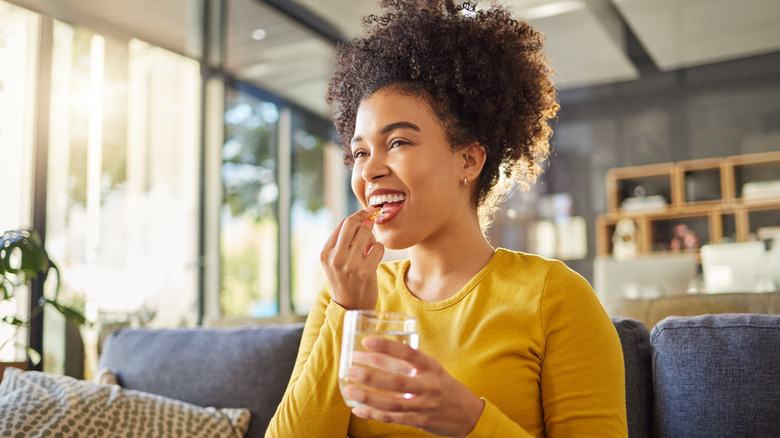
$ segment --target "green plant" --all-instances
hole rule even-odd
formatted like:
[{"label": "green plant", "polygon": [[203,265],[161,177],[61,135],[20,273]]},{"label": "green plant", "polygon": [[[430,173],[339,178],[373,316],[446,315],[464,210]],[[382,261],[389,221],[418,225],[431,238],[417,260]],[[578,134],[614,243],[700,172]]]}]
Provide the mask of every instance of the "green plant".
[{"label": "green plant", "polygon": [[[31,312],[27,320],[20,319],[15,315],[6,315],[1,318],[2,323],[9,324],[20,329],[30,330],[30,320],[42,311],[47,305],[52,307],[70,321],[78,326],[87,324],[86,318],[81,312],[58,301],[60,286],[60,273],[58,267],[51,260],[41,242],[39,234],[33,229],[19,229],[4,232],[0,238],[0,295],[0,301],[11,301],[14,297],[16,288],[29,282],[41,275],[44,281],[48,278],[49,272],[53,271],[55,275],[56,285],[53,299],[49,299],[44,294]],[[35,362],[39,361],[40,353],[28,348],[28,356]],[[0,344],[0,350],[12,340],[9,339]]]}]

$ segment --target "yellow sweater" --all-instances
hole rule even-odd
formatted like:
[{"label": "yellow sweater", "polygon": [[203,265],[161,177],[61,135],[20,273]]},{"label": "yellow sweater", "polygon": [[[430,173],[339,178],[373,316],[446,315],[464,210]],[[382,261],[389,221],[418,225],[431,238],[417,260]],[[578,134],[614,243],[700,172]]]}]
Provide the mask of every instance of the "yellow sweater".
[{"label": "yellow sweater", "polygon": [[[405,286],[404,275],[409,265],[408,260],[380,264],[378,271],[379,296],[377,310],[396,311],[416,316],[419,320],[419,350],[435,358],[457,379],[485,400],[485,408],[470,437],[626,437],[627,430],[622,352],[616,330],[586,280],[559,262],[532,255],[498,249],[488,264],[455,295],[441,302],[424,302],[413,296]],[[266,433],[266,437],[282,438],[303,437],[399,437],[432,436],[417,429],[352,417],[339,392],[337,374],[344,309],[330,300],[330,290],[327,286],[320,295],[307,320],[298,357],[287,391]]]}]

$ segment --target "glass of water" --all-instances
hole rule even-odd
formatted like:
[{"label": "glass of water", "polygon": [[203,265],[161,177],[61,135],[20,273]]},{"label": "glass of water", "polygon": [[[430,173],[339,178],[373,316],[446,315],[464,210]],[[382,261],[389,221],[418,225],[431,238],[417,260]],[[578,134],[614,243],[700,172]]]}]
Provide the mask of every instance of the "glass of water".
[{"label": "glass of water", "polygon": [[389,372],[411,376],[415,375],[415,369],[404,361],[382,354],[366,350],[362,344],[362,340],[368,337],[381,337],[401,342],[417,350],[418,344],[417,321],[414,317],[398,313],[361,310],[350,310],[345,313],[343,328],[343,333],[338,375],[339,386],[347,406],[351,407],[360,406],[359,402],[349,399],[344,393],[345,386],[352,385],[373,392],[380,392],[405,397],[405,394],[378,390],[350,381],[347,375],[349,369],[354,366],[380,369]]}]

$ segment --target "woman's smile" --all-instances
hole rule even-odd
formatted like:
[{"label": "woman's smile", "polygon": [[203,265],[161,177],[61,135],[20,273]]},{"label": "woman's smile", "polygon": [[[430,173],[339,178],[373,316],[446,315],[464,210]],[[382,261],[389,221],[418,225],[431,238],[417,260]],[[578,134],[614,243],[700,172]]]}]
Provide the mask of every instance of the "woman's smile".
[{"label": "woman's smile", "polygon": [[367,191],[366,198],[370,207],[381,208],[381,213],[375,219],[375,224],[383,224],[388,222],[394,218],[398,214],[406,199],[406,195],[402,192],[384,189],[375,189]]}]

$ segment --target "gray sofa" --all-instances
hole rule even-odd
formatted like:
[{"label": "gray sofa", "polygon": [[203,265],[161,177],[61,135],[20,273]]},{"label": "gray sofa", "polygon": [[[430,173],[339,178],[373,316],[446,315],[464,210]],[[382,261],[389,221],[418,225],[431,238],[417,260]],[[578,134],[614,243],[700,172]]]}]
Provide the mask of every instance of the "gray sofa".
[{"label": "gray sofa", "polygon": [[[627,406],[630,437],[780,437],[780,315],[725,314],[690,317],[670,317],[658,323],[650,333],[641,322],[628,318],[612,317],[623,347],[626,372]],[[150,329],[122,329],[108,336],[100,361],[100,366],[113,370],[124,387],[150,392],[204,406],[249,408],[253,415],[247,437],[261,437],[282,396],[292,370],[303,325],[294,325],[232,328]]]}]

